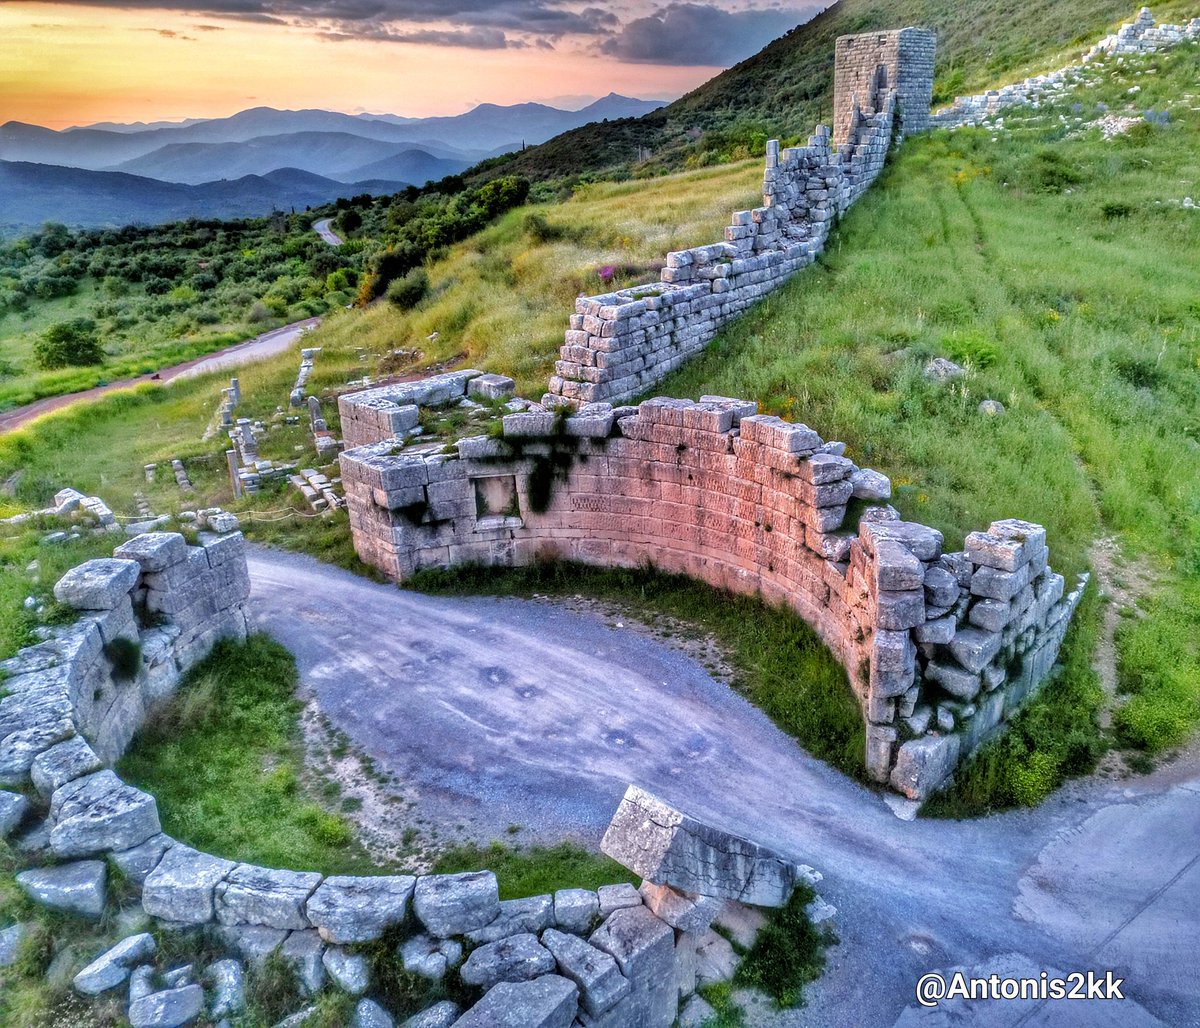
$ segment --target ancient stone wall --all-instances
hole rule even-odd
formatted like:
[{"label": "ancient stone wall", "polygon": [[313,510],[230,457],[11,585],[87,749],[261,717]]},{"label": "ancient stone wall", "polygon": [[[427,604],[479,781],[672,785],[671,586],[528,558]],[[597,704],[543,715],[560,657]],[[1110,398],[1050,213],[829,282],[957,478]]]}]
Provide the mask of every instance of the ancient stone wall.
[{"label": "ancient stone wall", "polygon": [[455,454],[405,454],[398,440],[343,452],[340,463],[356,550],[363,560],[399,580],[423,568],[476,564],[514,566],[550,557],[601,565],[634,566],[647,562],[734,591],[788,604],[813,627],[845,667],[864,714],[867,767],[872,777],[915,799],[924,799],[1046,679],[1080,594],[1050,570],[1044,529],[1009,520],[968,537],[965,553],[944,554],[941,532],[902,521],[891,507],[865,507],[890,497],[889,480],[844,458],[842,444],[827,443],[808,427],[756,414],[756,403],[707,396],[699,402],[658,398],[626,409],[595,403],[574,414],[529,411],[504,418],[504,437],[460,440]]},{"label": "ancient stone wall", "polygon": [[1118,32],[1103,39],[1088,51],[1079,63],[977,95],[957,97],[951,105],[931,115],[929,122],[931,127],[952,129],[967,125],[976,125],[1008,108],[1051,101],[1059,96],[1097,60],[1112,55],[1128,55],[1150,53],[1168,49],[1188,41],[1200,40],[1200,18],[1193,19],[1186,25],[1156,24],[1149,8],[1143,8],[1134,22],[1122,25]]},{"label": "ancient stone wall", "polygon": [[[777,141],[768,142],[762,207],[735,213],[722,242],[669,254],[659,283],[578,299],[544,404],[576,406],[590,402],[623,400],[641,394],[705,346],[723,326],[816,259],[823,249],[832,224],[860,197],[882,170],[893,136],[898,104],[907,132],[924,126],[932,93],[933,34],[925,30],[907,29],[839,40],[839,61],[849,57],[853,66],[838,71],[845,84],[838,101],[837,147],[825,126],[818,127],[806,146],[780,150]],[[869,52],[876,66],[886,69],[879,89],[860,94],[848,87]]]},{"label": "ancient stone wall", "polygon": [[834,101],[833,140],[838,147],[853,141],[857,109],[865,113],[873,113],[880,108],[889,91],[895,93],[898,128],[902,135],[910,135],[927,129],[933,87],[936,50],[936,34],[925,29],[907,28],[899,31],[871,33],[841,37],[836,41]]}]

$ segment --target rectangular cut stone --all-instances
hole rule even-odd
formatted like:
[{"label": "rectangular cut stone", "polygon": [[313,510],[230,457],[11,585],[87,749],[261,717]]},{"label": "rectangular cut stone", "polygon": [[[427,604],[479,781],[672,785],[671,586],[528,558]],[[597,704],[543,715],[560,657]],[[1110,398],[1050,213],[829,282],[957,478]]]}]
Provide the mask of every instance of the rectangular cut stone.
[{"label": "rectangular cut stone", "polygon": [[363,943],[376,940],[389,928],[405,921],[416,882],[415,876],[398,875],[394,876],[331,876],[325,879],[307,900],[305,907],[306,916],[326,941],[337,944]]},{"label": "rectangular cut stone", "polygon": [[879,627],[891,631],[902,631],[923,625],[926,620],[925,598],[922,588],[901,592],[883,592],[878,595],[877,623]]},{"label": "rectangular cut stone", "polygon": [[875,559],[875,576],[877,589],[884,591],[898,591],[918,589],[924,585],[925,573],[924,565],[913,554],[909,549],[900,543],[889,539],[882,539],[876,544]]},{"label": "rectangular cut stone", "polygon": [[906,742],[900,746],[895,766],[890,777],[891,786],[910,799],[923,802],[950,776],[958,762],[962,740],[956,735],[941,736],[928,736]]},{"label": "rectangular cut stone", "polygon": [[631,992],[630,982],[621,973],[613,956],[573,935],[548,928],[542,935],[542,943],[555,957],[559,974],[575,982],[579,989],[583,1010],[592,1017],[600,1017]]},{"label": "rectangular cut stone", "polygon": [[578,1011],[578,988],[574,982],[557,975],[547,975],[530,981],[516,982],[501,982],[489,989],[482,999],[454,1023],[454,1028],[570,1028]]},{"label": "rectangular cut stone", "polygon": [[1027,565],[1015,572],[1008,572],[981,565],[973,575],[971,581],[971,593],[976,596],[1004,601],[1012,600],[1029,582]]},{"label": "rectangular cut stone", "polygon": [[601,850],[642,877],[660,885],[669,885],[686,892],[736,900],[762,906],[783,907],[803,873],[801,867],[757,844],[703,824],[674,809],[635,785],[629,787],[602,841]]},{"label": "rectangular cut stone", "polygon": [[888,698],[900,697],[912,686],[916,663],[916,648],[907,632],[881,630],[876,631],[872,647],[870,682],[872,693]]},{"label": "rectangular cut stone", "polygon": [[127,849],[143,842],[161,831],[155,798],[122,782],[111,770],[102,770],[66,783],[54,792],[51,800],[50,815],[53,825],[50,835],[51,847],[57,856],[67,858]]},{"label": "rectangular cut stone", "polygon": [[942,687],[947,692],[961,700],[969,700],[974,698],[980,690],[981,678],[979,674],[970,672],[951,663],[942,663],[932,660],[926,667],[925,676]]},{"label": "rectangular cut stone", "polygon": [[321,874],[269,869],[246,864],[235,867],[215,891],[217,920],[226,925],[249,924],[285,929],[302,930],[312,927],[304,911],[305,903],[321,881]]},{"label": "rectangular cut stone", "polygon": [[965,551],[969,559],[976,564],[1010,572],[1015,571],[1028,562],[1030,556],[1024,543],[1014,539],[1000,538],[989,533],[973,532],[965,537]]},{"label": "rectangular cut stone", "polygon": [[615,911],[589,939],[591,945],[611,955],[621,973],[630,983],[630,993],[611,1010],[612,1025],[637,1025],[643,1028],[668,1028],[674,1023],[677,1012],[677,992],[675,958],[675,934],[673,929],[643,906]]},{"label": "rectangular cut stone", "polygon": [[152,532],[137,536],[118,547],[114,552],[114,557],[134,560],[138,562],[143,572],[160,572],[172,565],[186,560],[187,544],[183,534],[168,532]]},{"label": "rectangular cut stone", "polygon": [[999,633],[973,628],[959,629],[950,645],[951,651],[961,664],[970,671],[977,674],[981,672],[999,652],[1002,644],[1002,637]]},{"label": "rectangular cut stone", "polygon": [[214,889],[237,864],[233,862],[202,853],[184,845],[176,845],[166,851],[158,865],[147,877],[143,886],[143,907],[149,915],[183,924],[204,924],[213,921],[215,916]]}]

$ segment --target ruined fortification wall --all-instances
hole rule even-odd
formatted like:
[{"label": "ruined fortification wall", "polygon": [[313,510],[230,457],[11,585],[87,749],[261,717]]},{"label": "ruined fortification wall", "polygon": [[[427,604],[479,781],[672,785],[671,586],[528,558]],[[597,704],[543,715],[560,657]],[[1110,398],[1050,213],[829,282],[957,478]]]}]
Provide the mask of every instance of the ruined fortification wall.
[{"label": "ruined fortification wall", "polygon": [[813,627],[846,668],[866,722],[866,763],[872,778],[922,800],[1048,676],[1078,597],[1050,567],[1044,529],[1012,520],[969,536],[965,553],[945,554],[941,532],[902,521],[891,507],[860,508],[891,496],[888,480],[845,459],[841,444],[827,443],[808,427],[757,414],[753,402],[708,397],[699,402],[658,398],[631,409],[596,403],[569,417],[536,411],[507,416],[502,439],[463,439],[454,454],[405,454],[399,442],[385,442],[343,452],[341,466],[356,550],[363,560],[399,580],[423,568],[475,564],[514,566],[549,557],[602,565],[635,566],[646,562],[726,589],[788,604]]},{"label": "ruined fortification wall", "polygon": [[1118,32],[1101,40],[1084,55],[1082,62],[977,95],[957,97],[953,104],[931,115],[929,125],[936,128],[956,128],[967,125],[976,125],[1008,108],[1052,100],[1063,92],[1097,59],[1111,55],[1125,55],[1151,53],[1168,49],[1190,40],[1200,40],[1200,18],[1193,19],[1186,25],[1156,24],[1149,8],[1142,8],[1136,21],[1121,26]]},{"label": "ruined fortification wall", "polygon": [[[882,170],[893,135],[898,106],[905,132],[924,127],[932,94],[935,36],[926,30],[910,29],[839,40],[839,75],[843,83],[836,114],[840,133],[832,140],[826,127],[818,127],[806,146],[780,150],[777,141],[768,142],[762,207],[735,213],[722,242],[668,254],[660,283],[578,299],[544,403],[575,406],[596,401],[619,401],[642,393],[705,346],[723,326],[808,264],[823,250],[832,223],[860,197]],[[881,86],[864,92],[851,88],[864,75]]]}]

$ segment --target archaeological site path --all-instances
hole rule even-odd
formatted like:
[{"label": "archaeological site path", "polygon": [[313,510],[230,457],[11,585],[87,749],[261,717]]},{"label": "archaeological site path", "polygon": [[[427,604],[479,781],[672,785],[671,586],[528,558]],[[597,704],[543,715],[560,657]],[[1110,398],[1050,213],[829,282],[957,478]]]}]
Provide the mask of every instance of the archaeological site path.
[{"label": "archaeological site path", "polygon": [[[967,822],[897,820],[877,795],[808,756],[762,714],[689,659],[633,631],[547,604],[511,599],[433,597],[373,583],[306,558],[253,548],[249,557],[257,622],[296,654],[303,682],[335,725],[417,795],[416,814],[436,824],[467,823],[484,843],[519,823],[522,839],[598,841],[628,783],[638,784],[688,812],[810,864],[826,875],[820,893],[839,908],[834,924],[843,944],[832,949],[826,976],[809,990],[807,1007],[755,1023],[795,1025],[838,1024],[1121,1025],[1192,1024],[1200,1004],[1200,975],[1194,940],[1200,936],[1200,763],[1187,757],[1151,776],[1118,783],[1091,780],[1067,787],[1039,808]],[[1127,977],[1125,1003],[994,1004],[923,1012],[913,1003],[913,987],[923,973],[960,966],[991,974],[1118,968]]]}]

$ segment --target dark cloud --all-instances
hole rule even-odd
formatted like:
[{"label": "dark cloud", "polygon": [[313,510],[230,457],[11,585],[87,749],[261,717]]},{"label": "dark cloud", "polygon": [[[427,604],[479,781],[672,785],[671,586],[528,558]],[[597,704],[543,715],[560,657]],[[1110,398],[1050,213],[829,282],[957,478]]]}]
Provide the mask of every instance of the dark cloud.
[{"label": "dark cloud", "polygon": [[697,3],[672,3],[649,16],[635,19],[600,45],[601,51],[629,62],[680,65],[729,66],[755,53],[770,41],[810,18],[820,9],[817,5],[796,9],[767,9],[730,12]]},{"label": "dark cloud", "polygon": [[323,33],[323,37],[338,41],[369,39],[375,41],[459,47],[481,50],[523,48],[529,45],[523,41],[508,38],[504,32],[498,29],[482,28],[463,30],[421,30],[406,32],[382,28],[362,31],[358,25],[348,24],[337,30]]}]

